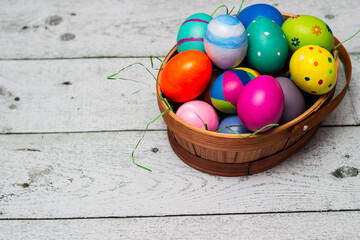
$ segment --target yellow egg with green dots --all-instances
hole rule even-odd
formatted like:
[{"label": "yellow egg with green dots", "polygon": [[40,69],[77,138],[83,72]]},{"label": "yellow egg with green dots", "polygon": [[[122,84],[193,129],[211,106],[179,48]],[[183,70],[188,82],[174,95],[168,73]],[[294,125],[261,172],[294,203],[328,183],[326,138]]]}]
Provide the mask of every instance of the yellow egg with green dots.
[{"label": "yellow egg with green dots", "polygon": [[322,95],[328,93],[335,86],[337,73],[337,69],[336,64],[333,57],[329,51],[324,48],[320,47],[316,45],[308,45],[302,47],[295,51],[290,60],[289,67],[291,77],[296,85],[302,90],[308,93],[315,95]]}]

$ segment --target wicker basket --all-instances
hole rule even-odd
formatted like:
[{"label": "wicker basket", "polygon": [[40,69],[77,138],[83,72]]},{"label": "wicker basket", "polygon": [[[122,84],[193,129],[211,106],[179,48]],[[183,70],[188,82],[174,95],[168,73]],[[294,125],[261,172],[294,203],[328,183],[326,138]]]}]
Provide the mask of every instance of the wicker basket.
[{"label": "wicker basket", "polygon": [[[350,81],[352,68],[349,56],[345,48],[341,45],[338,49],[347,73],[347,81],[344,87],[336,97],[332,99],[335,91],[335,87],[328,93],[319,97],[314,104],[301,115],[295,119],[285,124],[272,129],[266,132],[257,134],[245,139],[233,134],[218,133],[208,131],[192,126],[178,117],[174,112],[170,111],[162,116],[168,128],[168,136],[171,146],[180,159],[194,168],[207,173],[212,174],[226,176],[237,176],[253,174],[267,170],[277,165],[302,148],[314,135],[319,127],[321,121],[335,109],[342,100],[346,93]],[[168,107],[160,96],[161,91],[158,83],[156,88],[157,94],[158,105],[161,112],[167,111]],[[177,54],[176,45],[168,54],[164,61],[166,63]],[[212,80],[213,82],[221,72],[214,68]],[[205,91],[202,97],[203,100],[209,101],[209,91]],[[157,77],[159,83],[161,80],[161,67]],[[292,16],[291,14],[282,13],[285,19]],[[338,40],[334,37],[335,45],[339,44]],[[339,59],[336,59],[338,69],[339,67]]]}]

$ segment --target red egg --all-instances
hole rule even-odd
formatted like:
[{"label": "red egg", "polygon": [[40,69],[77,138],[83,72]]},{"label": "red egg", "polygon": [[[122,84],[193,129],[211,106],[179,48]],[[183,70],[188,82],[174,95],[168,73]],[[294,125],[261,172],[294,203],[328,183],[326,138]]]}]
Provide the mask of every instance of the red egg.
[{"label": "red egg", "polygon": [[197,97],[205,90],[210,81],[212,73],[212,63],[206,54],[198,50],[187,50],[176,55],[167,63],[161,73],[160,82],[160,88],[165,97],[174,102],[184,102],[195,99]]}]

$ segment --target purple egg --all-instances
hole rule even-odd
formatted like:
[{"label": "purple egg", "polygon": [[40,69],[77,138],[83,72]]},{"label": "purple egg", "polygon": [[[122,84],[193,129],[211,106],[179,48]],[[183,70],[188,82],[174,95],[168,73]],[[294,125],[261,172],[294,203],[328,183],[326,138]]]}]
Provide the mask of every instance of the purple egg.
[{"label": "purple egg", "polygon": [[[255,78],[242,88],[240,92],[237,105],[238,111],[238,115],[240,119],[243,123],[246,128],[252,131],[256,131],[265,126],[270,124],[274,124],[278,122],[282,115],[284,107],[284,97],[283,92],[281,86],[276,79],[270,76],[266,75],[262,75]],[[262,132],[267,131],[273,127],[270,126],[262,130]]]},{"label": "purple egg", "polygon": [[277,77],[276,79],[280,84],[282,88],[284,96],[284,109],[283,114],[280,120],[280,123],[284,124],[294,119],[302,114],[305,110],[305,102],[303,94],[301,92],[291,80],[285,77]]},{"label": "purple egg", "polygon": [[[222,133],[235,134],[235,133],[224,127],[229,127],[234,131],[240,134],[243,133],[249,133],[250,131],[244,127],[237,114],[233,116],[229,116],[224,118],[221,122],[218,128],[219,132]],[[221,129],[223,130],[220,130]]]}]

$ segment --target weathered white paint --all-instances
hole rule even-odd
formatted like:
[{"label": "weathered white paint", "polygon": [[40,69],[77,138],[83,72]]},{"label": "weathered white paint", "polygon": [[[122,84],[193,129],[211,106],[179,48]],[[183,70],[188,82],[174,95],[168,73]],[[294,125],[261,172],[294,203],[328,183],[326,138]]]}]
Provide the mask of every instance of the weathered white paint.
[{"label": "weathered white paint", "polygon": [[[214,1],[216,0],[200,1],[185,0],[180,2],[173,0],[150,1],[110,0],[105,2],[93,0],[62,1],[58,0],[46,2],[39,0],[29,2],[24,0],[20,1],[0,0],[0,19],[1,24],[0,45],[0,59],[57,58],[90,57],[107,56],[147,56],[151,55],[164,56],[175,43],[178,29],[181,23],[189,16],[198,12],[204,12],[210,14],[220,5],[225,4],[231,9],[234,5],[236,12],[240,5],[241,0]],[[341,40],[348,38],[360,28],[360,24],[357,20],[360,7],[357,1],[350,0],[336,1],[323,1],[303,0],[300,5],[298,0],[282,1],[271,0],[266,2],[275,5],[281,11],[296,14],[303,14],[312,15],[322,19],[331,27],[335,35]],[[359,41],[353,40],[346,43],[351,52],[360,52]],[[246,0],[244,7],[260,2],[253,0]],[[215,15],[226,13],[223,8]],[[69,40],[64,41],[62,37]]]},{"label": "weathered white paint", "polygon": [[[199,172],[189,167],[176,157],[168,143],[164,123],[160,120],[153,124],[135,154],[136,161],[152,169],[152,174],[133,165],[130,158],[131,152],[142,134],[145,125],[158,114],[153,81],[146,71],[137,66],[128,70],[124,76],[143,81],[151,86],[128,82],[110,82],[104,78],[136,60],[148,64],[148,58],[131,58],[151,55],[164,56],[175,43],[178,27],[185,18],[196,12],[210,13],[221,4],[238,7],[241,1],[154,1],[111,0],[107,1],[48,1],[0,0],[0,117],[0,133],[30,133],[59,132],[55,134],[24,134],[0,135],[0,239],[117,239],[121,238],[146,239],[237,239],[359,239],[360,235],[358,224],[360,191],[360,176],[340,178],[331,174],[337,169],[347,166],[359,169],[359,127],[341,127],[345,125],[360,125],[359,106],[360,48],[358,37],[346,43],[345,47],[352,53],[353,77],[349,92],[334,113],[324,121],[323,125],[339,125],[340,127],[322,127],[312,141],[297,154],[273,169],[251,176],[231,178],[213,176]],[[358,14],[360,7],[356,0],[336,1],[271,1],[266,2],[275,5],[283,12],[314,15],[326,21],[340,41],[346,39],[359,29]],[[63,220],[27,220],[30,218],[66,218]],[[65,133],[79,131],[100,131],[96,133]],[[68,60],[49,60],[57,58],[81,58]],[[337,212],[321,212],[328,210],[354,210]],[[248,0],[244,7],[259,1]],[[105,219],[65,219],[103,217]],[[314,211],[305,213],[288,213],[295,211]],[[10,218],[23,218],[26,220],[5,220]],[[142,88],[141,93],[130,94]],[[207,214],[225,214],[212,217]],[[101,132],[105,131],[122,130],[118,132]],[[195,216],[202,213],[209,216]],[[102,59],[102,57],[122,57]],[[124,217],[114,219],[110,216]]]},{"label": "weathered white paint", "polygon": [[[124,216],[161,216],[166,215],[271,212],[304,211],[321,211],[360,208],[360,174],[355,177],[339,178],[332,175],[335,170],[343,166],[348,166],[360,169],[358,156],[360,127],[322,127],[309,144],[298,153],[277,167],[262,173],[250,176],[229,178],[209,175],[190,168],[177,158],[169,145],[165,131],[149,131],[134,155],[137,162],[153,170],[152,174],[132,164],[130,155],[143,132],[91,133],[66,134],[0,135],[1,164],[0,187],[1,191],[0,218],[50,218]],[[157,148],[159,152],[153,153],[152,148]]]},{"label": "weathered white paint", "polygon": [[[93,59],[59,60],[7,61],[0,61],[1,90],[0,99],[0,129],[2,133],[21,132],[63,132],[144,129],[147,124],[159,114],[155,92],[155,81],[147,71],[137,64],[121,73],[121,77],[135,79],[146,84],[129,81],[110,81],[105,78],[124,67],[136,62],[141,62],[151,69],[149,58],[134,59],[129,57],[124,59]],[[353,64],[353,76],[349,91],[343,101],[329,118],[322,125],[360,125],[360,84],[355,80],[360,78],[360,56],[355,54],[352,58]],[[166,127],[161,118],[149,127],[153,129],[165,129]],[[345,80],[343,72],[339,79],[338,92],[344,86]],[[63,85],[67,82],[72,85]],[[16,97],[21,99],[15,102]],[[151,71],[156,75],[156,70]],[[133,95],[138,90],[142,90]]]},{"label": "weathered white paint", "polygon": [[[0,101],[0,128],[2,132],[58,132],[144,129],[147,123],[160,114],[157,104],[155,89],[156,82],[148,72],[138,64],[124,71],[120,77],[135,79],[143,83],[138,83],[131,81],[113,81],[105,78],[110,75],[117,72],[122,68],[135,62],[141,62],[151,69],[150,60],[146,58],[140,59],[126,58],[128,59],[106,59],[23,61],[0,61],[1,90]],[[151,125],[152,129],[166,128],[164,122],[160,120]],[[15,101],[15,97],[19,97],[20,101]],[[141,91],[133,95],[137,90]],[[151,72],[156,74],[155,70]]]},{"label": "weathered white paint", "polygon": [[0,221],[0,227],[2,230],[2,238],[7,239],[83,239],[175,239],[254,239],[324,239],[328,240],[333,239],[360,239],[360,233],[357,221],[355,220],[360,218],[360,212],[326,212],[322,213],[305,213],[271,214],[238,215],[218,216],[195,216],[175,217],[108,219],[59,220],[27,221]]}]

